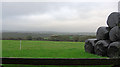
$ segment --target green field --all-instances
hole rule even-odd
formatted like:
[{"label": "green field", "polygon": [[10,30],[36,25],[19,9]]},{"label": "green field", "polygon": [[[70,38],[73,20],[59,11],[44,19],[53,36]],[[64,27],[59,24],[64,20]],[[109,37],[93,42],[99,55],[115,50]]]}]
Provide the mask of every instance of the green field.
[{"label": "green field", "polygon": [[27,58],[31,57],[34,58],[32,57],[37,58],[104,58],[102,57],[95,55],[87,53],[84,50],[84,42],[64,42],[48,41],[26,41],[28,40],[24,41],[24,39],[21,44],[22,44],[22,48],[20,51],[20,41],[18,40],[3,40],[2,43],[2,56],[5,57],[27,57]]},{"label": "green field", "polygon": [[[106,57],[102,57],[95,55],[87,53],[84,50],[84,42],[68,42],[52,41],[34,41],[22,40],[22,48],[20,51],[20,41],[18,40],[3,40],[2,43],[2,57],[17,57],[32,58],[104,58]],[[21,65],[16,65],[15,67],[19,67]],[[8,66],[9,67],[11,66],[10,65],[5,65],[7,66],[6,67]],[[40,65],[43,67],[46,67],[44,64],[44,66]],[[13,67],[15,66],[13,64],[11,67],[13,66]],[[48,65],[47,67],[50,67]],[[55,66],[50,66],[52,67],[53,67]],[[30,67],[29,65],[28,67]],[[79,67],[81,67],[80,65]]]}]

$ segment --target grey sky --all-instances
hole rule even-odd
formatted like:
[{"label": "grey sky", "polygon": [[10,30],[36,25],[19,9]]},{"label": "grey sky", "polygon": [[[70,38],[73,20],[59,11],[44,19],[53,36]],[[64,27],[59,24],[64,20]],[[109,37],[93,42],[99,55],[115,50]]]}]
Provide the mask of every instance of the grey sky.
[{"label": "grey sky", "polygon": [[120,0],[1,0],[4,2],[118,2]]},{"label": "grey sky", "polygon": [[2,17],[3,23],[3,30],[16,31],[50,31],[67,32],[95,32],[98,27],[102,26],[106,26],[106,24],[107,16],[112,12],[117,11],[118,7],[116,2],[81,2],[76,3],[78,2],[4,2],[2,6],[2,11],[3,19]]}]

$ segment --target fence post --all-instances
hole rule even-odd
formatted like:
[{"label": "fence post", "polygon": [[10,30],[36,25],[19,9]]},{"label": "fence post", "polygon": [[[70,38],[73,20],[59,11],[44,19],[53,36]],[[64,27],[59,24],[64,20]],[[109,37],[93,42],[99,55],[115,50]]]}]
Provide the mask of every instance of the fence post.
[{"label": "fence post", "polygon": [[20,41],[20,51],[21,49],[21,39]]}]

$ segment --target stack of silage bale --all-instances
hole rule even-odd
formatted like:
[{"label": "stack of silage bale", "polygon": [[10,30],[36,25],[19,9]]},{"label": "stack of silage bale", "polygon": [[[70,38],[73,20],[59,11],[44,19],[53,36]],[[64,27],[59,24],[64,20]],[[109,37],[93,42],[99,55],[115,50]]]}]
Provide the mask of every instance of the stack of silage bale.
[{"label": "stack of silage bale", "polygon": [[101,56],[105,56],[112,57],[113,59],[113,57],[117,58],[120,57],[120,12],[115,12],[111,13],[108,17],[107,22],[108,27],[104,27],[104,26],[98,28],[96,34],[96,39],[87,39],[85,42],[85,51],[89,53],[96,54]]}]

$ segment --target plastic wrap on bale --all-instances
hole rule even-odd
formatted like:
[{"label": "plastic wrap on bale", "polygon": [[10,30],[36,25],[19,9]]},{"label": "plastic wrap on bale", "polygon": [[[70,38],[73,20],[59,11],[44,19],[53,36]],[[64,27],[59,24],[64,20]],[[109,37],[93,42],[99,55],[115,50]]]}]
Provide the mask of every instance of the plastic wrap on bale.
[{"label": "plastic wrap on bale", "polygon": [[100,40],[95,44],[94,51],[95,49],[95,54],[102,56],[107,56],[107,51],[109,44],[110,46],[111,41],[109,40]]},{"label": "plastic wrap on bale", "polygon": [[95,39],[88,39],[85,41],[85,45],[84,48],[85,46],[85,51],[89,53],[93,53],[94,55],[94,47],[95,43],[99,40]]},{"label": "plastic wrap on bale", "polygon": [[120,22],[119,23],[120,17],[120,12],[114,12],[112,13],[108,16],[107,23],[110,28],[112,28],[118,25]]},{"label": "plastic wrap on bale", "polygon": [[114,58],[120,58],[120,41],[118,42],[114,42],[109,45],[107,53],[109,57]]},{"label": "plastic wrap on bale", "polygon": [[120,27],[116,26],[110,30],[109,36],[111,41],[115,42],[116,41],[120,41]]},{"label": "plastic wrap on bale", "polygon": [[109,34],[110,28],[108,27],[99,27],[96,34],[96,38],[99,40],[105,40],[109,39]]}]

